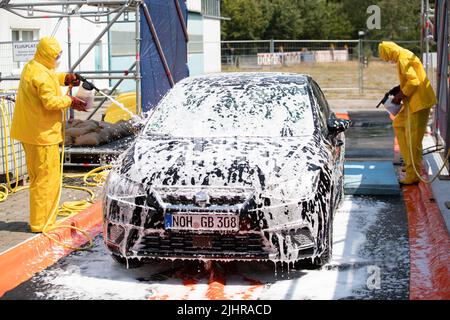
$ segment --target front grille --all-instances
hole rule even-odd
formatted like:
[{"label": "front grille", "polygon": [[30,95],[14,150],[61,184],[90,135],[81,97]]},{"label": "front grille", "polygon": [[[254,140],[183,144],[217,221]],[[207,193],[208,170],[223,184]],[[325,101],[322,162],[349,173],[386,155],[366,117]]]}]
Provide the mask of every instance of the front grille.
[{"label": "front grille", "polygon": [[[220,257],[225,258],[230,257],[253,258],[267,256],[267,252],[265,251],[262,236],[258,233],[234,234],[203,235],[199,234],[178,233],[169,233],[163,236],[159,234],[150,234],[143,237],[139,244],[136,244],[137,250],[131,250],[139,256],[167,256],[185,258],[202,256],[207,257]],[[206,238],[207,246],[199,246],[196,240],[200,237]]]},{"label": "front grille", "polygon": [[247,209],[251,204],[253,197],[254,189],[250,188],[236,187],[215,187],[169,186],[152,186],[152,195],[160,207],[170,211],[210,211],[235,212]]},{"label": "front grille", "polygon": [[[247,200],[245,196],[235,195],[229,196],[225,196],[210,196],[209,202],[205,207],[214,206],[232,206],[242,204]],[[176,206],[187,205],[192,205],[196,202],[193,195],[188,195],[168,194],[161,198],[165,203],[169,203]]]}]

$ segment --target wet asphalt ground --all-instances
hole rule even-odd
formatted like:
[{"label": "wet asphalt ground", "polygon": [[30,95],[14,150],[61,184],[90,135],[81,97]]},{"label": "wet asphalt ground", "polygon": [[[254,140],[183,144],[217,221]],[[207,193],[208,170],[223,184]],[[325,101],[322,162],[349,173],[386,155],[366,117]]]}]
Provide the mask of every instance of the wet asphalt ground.
[{"label": "wet asphalt ground", "polygon": [[[206,267],[202,262],[156,261],[135,269],[127,269],[112,260],[104,246],[101,236],[96,237],[94,248],[84,252],[75,252],[4,295],[1,299],[171,299],[365,299],[409,299],[409,259],[408,226],[404,202],[402,196],[345,196],[344,201],[334,220],[333,255],[331,262],[319,270],[308,270],[300,266],[278,265],[268,262],[240,262],[218,263]],[[393,137],[390,122],[385,113],[353,112],[349,114],[354,123],[347,135],[347,159],[393,159]]]}]

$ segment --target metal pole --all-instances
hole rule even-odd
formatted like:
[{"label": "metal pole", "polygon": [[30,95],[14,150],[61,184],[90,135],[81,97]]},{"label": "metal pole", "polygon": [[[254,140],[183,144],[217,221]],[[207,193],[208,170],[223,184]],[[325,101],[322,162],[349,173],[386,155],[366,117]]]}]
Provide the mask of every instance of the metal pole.
[{"label": "metal pole", "polygon": [[189,38],[186,23],[180,6],[178,0],[174,0],[176,8],[180,23],[182,27],[183,32],[185,37],[186,42],[190,41],[189,40]]},{"label": "metal pole", "polygon": [[92,75],[90,76],[85,76],[86,79],[90,79],[107,80],[123,79],[126,80],[134,80],[135,78],[134,76],[120,75],[105,76],[101,75]]},{"label": "metal pole", "polygon": [[75,69],[96,45],[97,43],[111,27],[119,18],[128,6],[129,5],[124,5],[119,11],[96,38],[89,46],[73,65],[71,67],[69,72],[73,72]]},{"label": "metal pole", "polygon": [[88,71],[84,71],[84,70],[79,73],[86,74],[126,74],[124,75],[131,74],[135,74],[135,71],[121,70],[116,70],[92,71],[94,70]]},{"label": "metal pole", "polygon": [[[67,19],[67,30],[68,48],[68,66],[70,67],[72,64],[72,56],[71,52],[72,48],[71,35],[71,19],[69,16]],[[71,120],[74,119],[74,111],[71,107],[69,110],[69,117]],[[70,95],[72,95],[72,89],[70,89]]]},{"label": "metal pole", "polygon": [[136,54],[135,52],[136,60],[135,64],[136,68],[135,76],[136,82],[136,112],[139,116],[142,112],[141,89],[141,81],[140,58],[140,44],[141,40],[140,23],[140,13],[141,3],[140,3],[136,6],[135,17],[135,22],[136,44]]},{"label": "metal pole", "polygon": [[[441,58],[445,59],[446,70],[444,70],[443,75],[443,80],[445,81],[446,95],[446,101],[447,103],[446,108],[447,124],[445,142],[446,154],[450,148],[450,99],[449,95],[450,91],[449,84],[449,68],[448,59],[449,49],[450,25],[448,21],[450,13],[450,6],[448,1],[446,0],[442,7],[445,11],[443,15],[445,21],[441,21],[444,25],[444,29],[442,37],[443,45],[442,43],[442,47],[446,48],[444,50],[445,55]],[[447,168],[449,172],[448,177],[450,177],[450,169],[448,166]]]},{"label": "metal pole", "polygon": [[56,33],[59,28],[60,25],[63,18],[61,17],[60,17],[57,22],[57,23],[52,32],[51,36],[54,37]]},{"label": "metal pole", "polygon": [[[87,119],[88,120],[92,118],[95,114],[103,105],[108,99],[105,97],[99,104],[92,112]],[[120,79],[113,87],[109,92],[109,93],[107,94],[112,95],[119,86],[123,81],[125,79]],[[130,71],[136,66],[136,62],[134,62],[128,70],[129,71]]]},{"label": "metal pole", "polygon": [[52,6],[73,5],[88,5],[92,6],[99,5],[103,5],[106,3],[109,5],[127,5],[129,1],[125,0],[117,1],[110,0],[106,1],[93,1],[89,0],[81,1],[74,1],[68,0],[70,1],[66,1],[36,2],[32,4],[28,2],[6,4],[2,6],[0,4],[0,8],[4,8],[2,7],[9,8],[27,7],[40,6]]},{"label": "metal pole", "polygon": [[421,40],[420,44],[421,48],[421,58],[423,58],[424,50],[424,29],[425,25],[424,20],[424,16],[425,12],[424,7],[424,1],[427,1],[425,0],[421,0],[421,20],[420,18],[421,26]]},{"label": "metal pole", "polygon": [[429,13],[430,8],[429,4],[429,0],[426,0],[425,13],[425,28],[424,32],[425,40],[425,54],[426,74],[428,74],[429,70],[429,52],[430,48],[429,43],[429,27],[428,29]]},{"label": "metal pole", "polygon": [[362,43],[362,37],[360,34],[359,43],[359,82],[359,94],[362,94],[363,92],[363,66]]}]

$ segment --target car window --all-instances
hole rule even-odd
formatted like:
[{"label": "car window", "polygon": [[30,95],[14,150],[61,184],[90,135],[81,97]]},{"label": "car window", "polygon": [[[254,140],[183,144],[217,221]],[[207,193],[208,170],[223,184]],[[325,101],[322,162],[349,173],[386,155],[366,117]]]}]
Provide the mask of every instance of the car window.
[{"label": "car window", "polygon": [[318,100],[319,105],[324,115],[328,118],[330,114],[330,109],[327,101],[325,97],[325,96],[317,83],[313,80],[312,79],[313,88],[315,95]]},{"label": "car window", "polygon": [[278,78],[274,76],[261,77],[255,76],[229,76],[192,78],[178,83],[160,103],[147,124],[145,132],[151,134],[165,134],[181,137],[215,137],[238,136],[261,137],[279,137],[312,135],[315,130],[315,125],[306,81],[302,78]]},{"label": "car window", "polygon": [[311,79],[311,85],[313,93],[319,108],[319,115],[321,124],[324,129],[328,128],[327,127],[327,123],[328,119],[330,116],[330,111],[328,103],[322,91],[319,86],[315,81]]}]

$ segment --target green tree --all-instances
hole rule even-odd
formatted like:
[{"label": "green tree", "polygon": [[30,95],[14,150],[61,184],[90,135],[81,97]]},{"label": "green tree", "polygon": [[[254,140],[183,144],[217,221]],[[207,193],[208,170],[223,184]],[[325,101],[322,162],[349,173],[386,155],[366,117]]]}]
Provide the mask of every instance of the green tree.
[{"label": "green tree", "polygon": [[[401,1],[399,0],[380,0],[376,1],[370,0],[335,0],[332,2],[342,4],[343,8],[346,13],[352,29],[351,33],[353,38],[357,38],[359,29],[365,31],[367,38],[371,39],[408,40],[420,40],[420,14],[421,4],[420,0]],[[367,30],[366,22],[369,15],[366,9],[371,5],[378,5],[381,10],[381,30]]]},{"label": "green tree", "polygon": [[305,20],[305,25],[302,31],[302,39],[322,39],[326,40],[331,39],[348,39],[352,37],[352,25],[348,19],[342,3],[336,2],[331,2],[324,0],[318,0],[312,1],[304,0],[299,3],[299,8]]},{"label": "green tree", "polygon": [[[222,0],[222,14],[232,19],[223,23],[222,34],[224,40],[292,39],[358,39],[358,31],[362,30],[366,32],[366,39],[380,40],[384,39],[395,40],[419,40],[420,36],[419,18],[420,12],[420,0],[401,1],[397,0],[259,0]],[[366,9],[371,5],[378,5],[381,9],[381,30],[367,30],[366,22],[369,16]]]},{"label": "green tree", "polygon": [[291,39],[296,39],[300,37],[302,33],[304,22],[302,18],[301,10],[299,10],[298,1],[274,0],[268,2],[266,1],[262,2],[266,16],[268,20],[268,24],[263,34],[263,39],[278,39],[282,40]]},{"label": "green tree", "polygon": [[267,17],[262,8],[265,1],[253,0],[223,0],[221,6],[223,16],[232,18],[231,20],[222,22],[222,38],[225,40],[256,40],[261,39],[269,23]]}]

